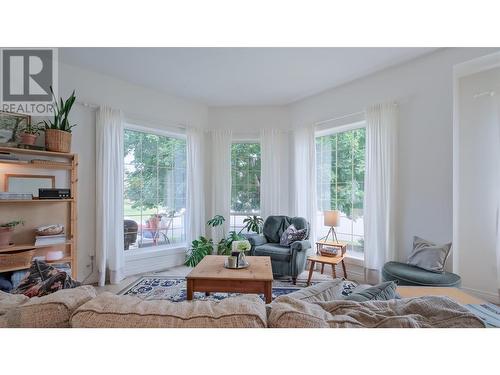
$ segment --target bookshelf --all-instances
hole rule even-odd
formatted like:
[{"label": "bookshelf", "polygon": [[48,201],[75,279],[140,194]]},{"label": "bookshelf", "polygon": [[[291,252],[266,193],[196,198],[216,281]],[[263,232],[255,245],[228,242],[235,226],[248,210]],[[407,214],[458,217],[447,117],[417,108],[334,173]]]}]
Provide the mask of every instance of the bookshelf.
[{"label": "bookshelf", "polygon": [[[0,160],[0,180],[4,180],[6,174],[23,174],[28,168],[31,174],[45,175],[50,172],[57,174],[56,183],[56,188],[71,188],[71,199],[0,200],[0,221],[5,222],[21,218],[25,221],[25,225],[17,227],[13,236],[14,245],[0,249],[0,254],[5,255],[35,250],[34,256],[44,256],[48,251],[57,250],[63,250],[64,255],[62,259],[55,261],[50,261],[46,263],[69,263],[71,267],[72,278],[77,279],[77,215],[78,155],[73,153],[62,153],[6,147],[0,147],[0,152],[7,152],[18,156],[20,160]],[[40,225],[53,224],[64,223],[67,241],[65,243],[50,245],[34,245],[35,233],[34,228]],[[1,272],[15,271],[25,268],[5,268],[0,264]],[[4,184],[0,184],[0,191],[4,191]]]}]

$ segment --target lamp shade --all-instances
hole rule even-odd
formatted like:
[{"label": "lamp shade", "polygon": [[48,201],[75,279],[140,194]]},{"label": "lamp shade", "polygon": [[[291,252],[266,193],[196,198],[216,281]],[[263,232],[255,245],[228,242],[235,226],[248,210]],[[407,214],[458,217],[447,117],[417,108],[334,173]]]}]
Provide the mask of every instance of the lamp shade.
[{"label": "lamp shade", "polygon": [[337,210],[334,210],[330,211],[324,211],[324,226],[331,227],[335,227],[339,225],[339,211]]}]

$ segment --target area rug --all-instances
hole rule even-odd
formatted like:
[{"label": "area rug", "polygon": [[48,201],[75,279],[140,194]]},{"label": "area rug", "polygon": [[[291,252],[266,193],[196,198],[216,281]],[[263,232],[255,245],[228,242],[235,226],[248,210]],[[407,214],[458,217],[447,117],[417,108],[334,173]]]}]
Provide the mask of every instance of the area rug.
[{"label": "area rug", "polygon": [[[135,296],[145,300],[167,300],[175,302],[186,301],[186,283],[185,278],[152,275],[154,276],[143,276],[116,294],[121,295]],[[301,286],[296,286],[288,279],[276,280],[273,282],[272,295],[273,299],[279,296],[288,294],[301,289]],[[228,297],[237,296],[239,293],[211,293],[208,297],[204,293],[194,292],[194,300],[206,300],[219,301]],[[264,295],[259,296],[264,300]]]}]

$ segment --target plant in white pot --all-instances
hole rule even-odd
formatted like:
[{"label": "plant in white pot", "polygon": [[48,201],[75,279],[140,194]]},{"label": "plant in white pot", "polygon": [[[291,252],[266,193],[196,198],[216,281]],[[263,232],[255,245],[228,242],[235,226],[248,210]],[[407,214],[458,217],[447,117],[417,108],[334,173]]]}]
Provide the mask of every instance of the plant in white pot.
[{"label": "plant in white pot", "polygon": [[22,132],[20,133],[21,143],[25,144],[26,145],[34,145],[36,141],[37,137],[40,133],[40,131],[39,127],[35,126],[29,122],[28,123],[25,127],[24,127]]},{"label": "plant in white pot", "polygon": [[24,225],[24,221],[20,219],[16,220],[0,224],[0,248],[9,246],[11,244],[12,234],[15,228],[19,225]]},{"label": "plant in white pot", "polygon": [[70,125],[68,117],[71,109],[76,100],[75,90],[65,102],[61,97],[59,104],[52,89],[52,87],[50,87],[52,95],[54,98],[54,116],[53,120],[45,120],[40,123],[44,123],[45,139],[45,146],[48,151],[61,152],[69,153],[71,149],[71,136],[72,128],[77,125]]}]

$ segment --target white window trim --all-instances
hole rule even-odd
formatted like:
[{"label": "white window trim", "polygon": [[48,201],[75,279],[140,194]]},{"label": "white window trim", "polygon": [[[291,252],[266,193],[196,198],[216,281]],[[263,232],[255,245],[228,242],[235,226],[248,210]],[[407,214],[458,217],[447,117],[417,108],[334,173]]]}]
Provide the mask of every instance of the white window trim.
[{"label": "white window trim", "polygon": [[[133,271],[129,272],[126,271],[127,276],[145,272],[151,272],[159,269],[156,265],[153,269],[148,261],[152,258],[162,258],[172,256],[172,259],[180,258],[179,255],[187,253],[187,243],[178,243],[174,244],[170,244],[153,247],[148,247],[126,250],[124,249],[125,266],[126,270],[132,268],[133,263]],[[129,130],[161,136],[186,140],[186,136],[179,127],[179,133],[172,130],[161,129],[144,126],[129,122],[125,122],[124,126],[124,130]],[[172,267],[183,265],[178,259],[171,263],[162,264],[160,268],[164,269]],[[125,167],[124,162],[123,160],[123,167]]]},{"label": "white window trim", "polygon": [[353,123],[350,123],[343,125],[332,127],[326,128],[328,129],[316,130],[315,133],[315,138],[331,135],[348,131],[364,128],[366,128],[366,122],[367,121],[363,120],[362,121],[358,121]]},{"label": "white window trim", "polygon": [[[341,125],[315,131],[315,139],[321,137],[335,134],[353,130],[364,128],[366,128],[366,120],[362,120],[351,123],[348,123],[344,125]],[[362,256],[356,256],[353,254],[346,253],[345,259],[348,260],[348,264],[364,267],[364,251]],[[318,215],[322,213],[319,209],[317,212]],[[364,239],[364,233],[363,236]]]},{"label": "white window trim", "polygon": [[178,132],[173,130],[161,129],[148,127],[146,126],[138,125],[134,123],[126,122],[124,125],[124,130],[129,130],[161,136],[185,140],[187,138],[185,133],[182,132],[180,128]]}]

